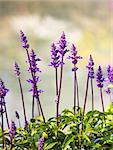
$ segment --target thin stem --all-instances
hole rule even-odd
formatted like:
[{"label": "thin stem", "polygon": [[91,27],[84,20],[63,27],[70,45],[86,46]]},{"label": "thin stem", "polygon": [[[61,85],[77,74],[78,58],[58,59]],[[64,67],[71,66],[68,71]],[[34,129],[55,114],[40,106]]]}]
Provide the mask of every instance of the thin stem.
[{"label": "thin stem", "polygon": [[1,122],[2,134],[2,147],[4,150],[4,125],[3,114],[2,109],[3,111],[3,103],[2,105],[3,101],[3,98],[1,98],[1,120],[2,124]]},{"label": "thin stem", "polygon": [[94,109],[94,97],[93,84],[93,79],[91,77],[91,87],[92,99],[92,112]]},{"label": "thin stem", "polygon": [[40,109],[38,101],[36,101],[37,103],[38,114],[40,117]]},{"label": "thin stem", "polygon": [[79,99],[79,90],[77,78],[76,76],[77,88],[77,101],[78,113],[79,111],[80,104]]},{"label": "thin stem", "polygon": [[[37,92],[36,93],[38,102],[40,109],[44,122],[45,122],[45,118],[44,115],[40,101],[38,94],[37,87],[37,85],[36,85],[33,72],[31,72],[32,80],[33,78],[34,87]],[[27,54],[30,67],[33,67],[31,65],[29,53],[27,48],[26,50]],[[33,97],[34,97],[34,96],[33,95]],[[32,105],[32,107],[33,107],[33,106]]]},{"label": "thin stem", "polygon": [[84,117],[85,111],[87,98],[88,90],[89,78],[88,76],[87,79],[86,90],[84,103],[83,110],[83,119]]},{"label": "thin stem", "polygon": [[101,98],[102,107],[103,113],[105,111],[104,106],[103,97],[102,88],[100,88],[100,92]]},{"label": "thin stem", "polygon": [[[56,66],[55,71],[55,75],[56,85],[55,83],[56,89],[56,99],[58,96],[58,71]],[[56,113],[57,123],[57,127],[58,125],[58,107],[59,109],[58,98],[56,101]]]},{"label": "thin stem", "polygon": [[33,95],[32,104],[32,118],[34,118],[34,97]]},{"label": "thin stem", "polygon": [[[62,64],[60,71],[60,80],[59,87],[58,96],[57,109],[57,118],[58,120],[59,111],[59,105],[61,92],[62,82],[63,70],[63,66]],[[57,127],[58,125],[58,121],[57,122]],[[63,59],[62,57],[62,61],[63,63]]]},{"label": "thin stem", "polygon": [[27,120],[26,113],[24,100],[23,91],[21,81],[19,76],[18,78],[20,89],[21,95],[23,108],[24,114],[25,124],[26,126]]},{"label": "thin stem", "polygon": [[11,136],[10,140],[11,144],[10,150],[14,149],[13,148],[12,140],[13,140]]},{"label": "thin stem", "polygon": [[39,96],[37,98],[39,104],[40,110],[44,121],[45,123],[45,119],[42,108],[40,101]]},{"label": "thin stem", "polygon": [[9,130],[9,122],[8,115],[6,107],[6,104],[4,104],[4,106],[6,118],[8,128]]},{"label": "thin stem", "polygon": [[76,85],[76,72],[74,72],[74,115],[76,112],[76,90],[77,86]]}]

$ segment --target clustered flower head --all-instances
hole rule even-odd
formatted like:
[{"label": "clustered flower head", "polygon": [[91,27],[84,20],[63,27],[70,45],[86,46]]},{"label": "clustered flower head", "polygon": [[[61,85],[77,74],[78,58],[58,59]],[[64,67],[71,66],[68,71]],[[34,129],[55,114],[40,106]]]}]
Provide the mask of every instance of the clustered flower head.
[{"label": "clustered flower head", "polygon": [[30,57],[30,64],[31,64],[29,68],[29,71],[35,74],[35,73],[40,72],[41,72],[40,68],[37,66],[37,62],[42,60],[40,59],[42,58],[37,58],[35,53],[34,50],[31,50]]},{"label": "clustered flower head", "polygon": [[27,80],[27,82],[32,84],[32,88],[28,91],[33,92],[33,96],[37,98],[38,98],[39,94],[43,92],[44,91],[36,88],[36,87],[40,82],[41,81],[39,77],[36,73],[37,73],[41,72],[40,68],[38,66],[37,62],[41,61],[41,59],[36,57],[36,55],[34,51],[35,50],[31,50],[30,57],[30,66],[28,70],[28,71],[32,73],[33,77],[32,79]]},{"label": "clustered flower head", "polygon": [[104,80],[103,76],[101,66],[99,66],[97,72],[96,77],[97,85],[100,89],[101,87],[102,89]]},{"label": "clustered flower head", "polygon": [[109,64],[107,68],[108,75],[108,79],[111,84],[113,84],[113,69]]},{"label": "clustered flower head", "polygon": [[58,49],[56,47],[55,43],[52,43],[51,46],[51,59],[50,66],[52,66],[56,68],[59,67],[60,63],[60,57]]},{"label": "clustered flower head", "polygon": [[55,43],[52,43],[51,46],[51,59],[50,66],[52,66],[56,68],[60,66],[60,65],[63,66],[64,65],[63,58],[64,60],[64,56],[69,50],[67,48],[68,45],[67,42],[65,35],[65,34],[63,31],[59,40],[55,46]]},{"label": "clustered flower head", "polygon": [[15,112],[16,118],[19,119],[20,117],[18,112],[16,110]]},{"label": "clustered flower head", "polygon": [[15,74],[18,78],[19,77],[21,73],[20,70],[20,69],[17,63],[15,62],[13,65]]},{"label": "clustered flower head", "polygon": [[8,92],[10,90],[6,88],[3,81],[0,79],[0,98],[4,98]]},{"label": "clustered flower head", "polygon": [[27,39],[27,38],[23,32],[21,30],[20,32],[20,38],[22,43],[22,47],[26,49],[30,48],[29,47],[29,45]]},{"label": "clustered flower head", "polygon": [[77,66],[76,68],[76,65],[78,61],[78,59],[82,59],[82,57],[81,56],[77,56],[77,50],[75,45],[73,44],[72,43],[71,50],[71,56],[70,56],[67,58],[72,60],[72,64],[74,65],[74,69],[73,67],[72,71],[76,72],[78,68]]},{"label": "clustered flower head", "polygon": [[44,140],[43,136],[42,138],[39,139],[38,144],[38,150],[43,150]]},{"label": "clustered flower head", "polygon": [[90,78],[94,78],[94,70],[93,65],[94,67],[94,62],[91,54],[89,60],[87,67],[88,69],[88,77]]},{"label": "clustered flower head", "polygon": [[9,134],[11,138],[15,138],[14,137],[16,133],[16,126],[14,122],[15,121],[11,121],[10,125],[10,129]]}]

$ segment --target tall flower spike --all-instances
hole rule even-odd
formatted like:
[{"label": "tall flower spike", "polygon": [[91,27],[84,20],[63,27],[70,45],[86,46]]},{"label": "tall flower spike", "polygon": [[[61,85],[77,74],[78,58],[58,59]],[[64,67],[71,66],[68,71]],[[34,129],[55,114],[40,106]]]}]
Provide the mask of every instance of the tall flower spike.
[{"label": "tall flower spike", "polygon": [[64,63],[62,59],[64,56],[69,50],[67,48],[67,43],[66,39],[65,34],[63,31],[62,34],[58,43],[57,43],[59,54],[60,52],[61,58],[60,64],[63,65],[64,65]]},{"label": "tall flower spike", "polygon": [[56,47],[55,43],[52,43],[51,46],[51,61],[49,66],[52,66],[56,68],[59,67],[60,63],[60,59],[59,61],[60,55],[57,53],[59,52],[57,48]]},{"label": "tall flower spike", "polygon": [[71,56],[70,56],[67,58],[72,60],[72,64],[74,65],[74,68],[71,70],[76,72],[78,68],[77,69],[76,65],[78,61],[78,59],[82,59],[82,57],[81,56],[77,56],[77,52],[76,47],[74,44],[72,44],[71,49]]},{"label": "tall flower spike", "polygon": [[109,65],[108,64],[107,70],[108,74],[108,78],[109,82],[113,84],[113,68]]},{"label": "tall flower spike", "polygon": [[38,150],[43,150],[44,138],[40,138],[38,142]]},{"label": "tall flower spike", "polygon": [[40,72],[41,72],[40,68],[37,66],[37,62],[40,61],[41,61],[41,59],[36,57],[36,55],[34,51],[35,50],[31,50],[30,56],[30,60],[31,66],[29,67],[29,71],[35,74],[35,73]]},{"label": "tall flower spike", "polygon": [[103,76],[101,66],[99,66],[97,72],[96,77],[97,85],[100,89],[101,87],[102,89],[104,80]]},{"label": "tall flower spike", "polygon": [[87,67],[88,69],[88,77],[90,78],[94,78],[94,70],[93,65],[94,67],[94,62],[91,54],[89,60]]},{"label": "tall flower spike", "polygon": [[20,69],[17,63],[15,62],[13,65],[15,74],[18,78],[19,77],[21,73],[20,70]]},{"label": "tall flower spike", "polygon": [[4,98],[8,92],[10,90],[6,88],[3,81],[0,79],[0,98]]},{"label": "tall flower spike", "polygon": [[10,129],[9,134],[11,138],[15,138],[14,137],[16,133],[16,126],[14,122],[15,121],[11,121],[10,125]]},{"label": "tall flower spike", "polygon": [[22,43],[22,47],[26,49],[30,48],[29,47],[29,45],[27,39],[27,38],[23,32],[24,31],[20,31],[20,38]]}]

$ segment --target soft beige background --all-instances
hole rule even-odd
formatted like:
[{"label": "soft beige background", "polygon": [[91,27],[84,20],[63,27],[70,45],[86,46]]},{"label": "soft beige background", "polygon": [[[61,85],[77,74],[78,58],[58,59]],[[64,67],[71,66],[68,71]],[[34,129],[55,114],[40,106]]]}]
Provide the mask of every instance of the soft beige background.
[{"label": "soft beige background", "polygon": [[[22,78],[26,104],[28,118],[32,117],[31,116],[31,97],[27,90],[31,87],[25,81],[30,77],[26,70],[26,55],[24,50],[22,49],[19,37],[19,31],[22,30],[25,32],[28,38],[30,45],[43,60],[40,64],[43,73],[42,73],[41,77],[42,81],[40,87],[45,91],[41,98],[41,102],[43,106],[45,115],[49,117],[55,114],[55,104],[54,100],[55,96],[54,85],[54,74],[53,69],[48,66],[50,59],[50,45],[52,41],[56,41],[60,36],[63,30],[64,31],[70,44],[73,43],[72,42],[76,44],[80,54],[84,59],[78,64],[79,68],[78,75],[79,80],[80,100],[81,106],[83,105],[87,71],[85,67],[90,54],[92,54],[95,62],[95,71],[98,65],[102,65],[104,69],[104,74],[106,74],[105,68],[109,64],[113,64],[113,0],[61,0],[57,1],[53,0],[47,1],[42,0],[38,1],[28,0],[23,1],[17,0],[6,0],[0,0],[0,76],[5,82],[7,87],[10,88],[10,92],[7,96],[6,102],[7,100],[8,111],[11,119],[15,118],[14,110],[18,110],[22,116],[21,100],[16,77],[13,73],[12,64],[16,60],[20,66],[22,71]],[[66,61],[61,101],[61,110],[67,107],[72,109],[73,103],[73,78],[71,70],[72,66],[70,62]],[[101,110],[101,106],[100,101],[98,90],[95,84],[95,107]],[[105,95],[104,101],[105,105],[109,102],[109,98]],[[91,101],[89,96],[87,109],[91,107]]]}]

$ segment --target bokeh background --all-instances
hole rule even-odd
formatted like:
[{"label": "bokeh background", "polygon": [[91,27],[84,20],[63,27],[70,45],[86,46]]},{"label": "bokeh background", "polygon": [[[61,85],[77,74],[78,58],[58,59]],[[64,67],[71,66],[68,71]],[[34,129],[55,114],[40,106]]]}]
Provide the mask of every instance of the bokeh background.
[{"label": "bokeh background", "polygon": [[[113,65],[113,0],[39,0],[0,0],[0,77],[4,80],[6,85],[10,90],[6,98],[9,116],[11,119],[15,120],[15,110],[19,111],[21,117],[23,112],[22,113],[21,99],[19,91],[18,84],[17,80],[14,74],[12,65],[15,60],[17,61],[21,68],[22,76],[21,74],[22,79],[26,105],[28,118],[32,117],[31,116],[31,96],[28,91],[30,87],[26,81],[30,77],[27,72],[26,55],[25,51],[22,49],[19,37],[19,31],[22,30],[26,33],[31,47],[36,51],[37,55],[41,57],[43,61],[40,63],[40,67],[42,70],[40,87],[45,91],[41,96],[41,101],[46,117],[52,117],[55,113],[55,104],[54,100],[55,96],[54,81],[54,72],[52,68],[48,66],[50,59],[50,45],[53,41],[57,41],[64,30],[69,44],[74,43],[76,44],[79,54],[83,56],[83,60],[79,62],[78,67],[79,65],[78,76],[79,82],[80,102],[81,106],[83,105],[85,89],[87,74],[86,66],[90,53],[93,57],[95,62],[95,71],[99,65],[103,66],[104,74],[106,76],[106,66],[109,64]],[[67,59],[66,62],[63,78],[63,83],[61,99],[61,110],[67,107],[72,109],[73,103],[73,75],[71,70],[72,66],[70,62]],[[95,83],[94,87],[95,93],[95,108],[101,110],[101,105],[99,97],[99,93]],[[104,102],[106,107],[110,101],[106,94],[104,92]],[[89,94],[87,109],[91,109],[91,99]]]}]

